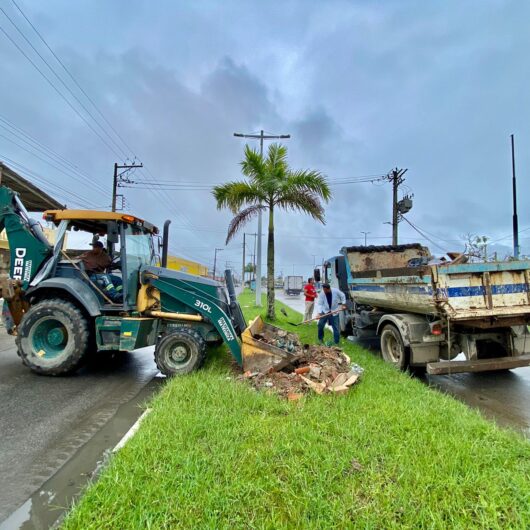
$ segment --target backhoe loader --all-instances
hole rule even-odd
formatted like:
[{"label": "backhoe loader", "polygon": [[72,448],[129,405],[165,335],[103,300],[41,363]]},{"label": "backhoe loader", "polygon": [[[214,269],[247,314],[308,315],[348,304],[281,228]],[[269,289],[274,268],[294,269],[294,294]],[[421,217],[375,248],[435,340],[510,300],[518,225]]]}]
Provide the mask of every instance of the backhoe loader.
[{"label": "backhoe loader", "polygon": [[[158,258],[155,245],[159,232],[155,226],[135,216],[121,213],[84,210],[47,210],[42,217],[57,227],[55,244],[51,245],[43,234],[40,224],[29,215],[17,194],[5,186],[0,186],[0,231],[5,228],[10,248],[10,275],[0,281],[1,293],[8,305],[16,328],[16,344],[23,363],[36,373],[53,376],[73,373],[96,351],[129,351],[148,346],[155,346],[155,361],[161,372],[168,376],[186,374],[200,367],[206,357],[208,345],[225,342],[236,362],[245,370],[264,371],[280,363],[285,364],[292,354],[259,339],[273,328],[258,317],[248,327],[236,298],[231,272],[225,271],[227,289],[219,282],[166,268],[169,220],[165,223],[162,244],[162,260]],[[63,249],[67,231],[87,232],[95,239],[105,237],[112,264],[108,272],[121,279],[123,300],[112,300],[84,268],[83,262]]]}]

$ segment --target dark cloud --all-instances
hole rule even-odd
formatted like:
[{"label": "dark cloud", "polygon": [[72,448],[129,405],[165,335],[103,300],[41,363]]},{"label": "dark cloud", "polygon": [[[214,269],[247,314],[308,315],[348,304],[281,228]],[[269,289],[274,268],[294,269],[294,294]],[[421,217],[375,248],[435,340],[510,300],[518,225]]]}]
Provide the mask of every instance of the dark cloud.
[{"label": "dark cloud", "polygon": [[[238,178],[243,143],[231,134],[264,130],[293,135],[287,143],[293,168],[316,168],[333,179],[385,172],[395,166],[409,167],[406,184],[414,194],[414,206],[407,218],[445,248],[461,248],[461,235],[470,233],[490,236],[494,242],[511,231],[511,201],[509,133],[516,132],[521,228],[530,227],[528,178],[529,152],[523,148],[530,136],[528,95],[529,65],[525,55],[530,39],[525,25],[530,13],[530,6],[516,2],[449,3],[439,4],[416,1],[367,3],[334,1],[325,3],[290,1],[279,4],[143,2],[118,3],[54,0],[48,3],[27,2],[24,8],[119,133],[151,171],[134,177],[209,183]],[[2,114],[69,159],[90,176],[84,185],[0,137],[0,152],[45,176],[49,190],[59,184],[101,207],[110,201],[94,184],[110,190],[112,167],[118,156],[95,136],[4,36],[0,35]],[[327,209],[327,225],[321,226],[304,216],[281,212],[278,216],[277,261],[280,268],[306,274],[315,261],[336,253],[342,245],[363,241],[362,231],[369,231],[369,242],[387,242],[390,235],[390,187],[388,183],[334,186],[334,197]],[[125,190],[134,211],[161,224],[166,217],[173,218],[173,248],[203,261],[212,261],[210,248],[222,245],[230,213],[217,211],[208,191],[168,191],[154,195],[144,190]],[[222,259],[239,263],[240,248],[238,240],[227,249]],[[404,222],[400,227],[403,242],[423,238]],[[498,241],[498,252],[509,252],[510,238]],[[7,20],[1,19],[2,26],[16,37]],[[522,238],[523,248],[530,253],[530,239]],[[29,29],[18,16],[16,20],[30,36]]]}]

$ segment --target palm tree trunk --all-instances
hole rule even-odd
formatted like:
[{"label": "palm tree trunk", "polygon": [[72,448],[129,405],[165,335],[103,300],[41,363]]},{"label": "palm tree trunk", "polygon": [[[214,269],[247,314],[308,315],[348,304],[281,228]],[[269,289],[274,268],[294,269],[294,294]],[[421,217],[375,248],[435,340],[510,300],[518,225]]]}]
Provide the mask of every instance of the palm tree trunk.
[{"label": "palm tree trunk", "polygon": [[274,273],[274,208],[272,204],[269,207],[268,243],[267,250],[267,317],[273,321],[275,318],[275,297],[274,282],[275,278]]}]

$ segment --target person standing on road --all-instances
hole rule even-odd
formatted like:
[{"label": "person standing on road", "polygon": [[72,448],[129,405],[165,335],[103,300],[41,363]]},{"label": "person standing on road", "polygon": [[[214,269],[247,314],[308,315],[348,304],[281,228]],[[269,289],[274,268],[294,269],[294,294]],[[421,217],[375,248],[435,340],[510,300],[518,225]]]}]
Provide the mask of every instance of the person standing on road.
[{"label": "person standing on road", "polygon": [[317,292],[315,287],[313,278],[308,278],[308,283],[304,286],[305,302],[305,308],[304,321],[309,320],[312,318],[315,302],[317,296]]},{"label": "person standing on road", "polygon": [[334,343],[338,344],[340,339],[339,320],[339,316],[338,314],[321,317],[325,314],[339,309],[339,304],[342,309],[346,309],[346,299],[344,293],[338,289],[334,288],[331,288],[329,284],[323,283],[321,291],[317,298],[316,307],[317,314],[320,318],[318,322],[318,339],[321,344],[323,343],[324,333],[324,328],[327,322],[333,328]]}]

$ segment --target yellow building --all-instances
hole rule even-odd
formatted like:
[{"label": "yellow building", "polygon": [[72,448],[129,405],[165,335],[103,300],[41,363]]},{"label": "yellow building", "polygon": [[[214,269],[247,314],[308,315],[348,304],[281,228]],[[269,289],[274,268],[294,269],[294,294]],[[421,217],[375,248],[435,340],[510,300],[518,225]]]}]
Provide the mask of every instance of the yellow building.
[{"label": "yellow building", "polygon": [[170,270],[171,269],[195,275],[202,276],[208,276],[208,267],[197,262],[185,259],[185,258],[168,255],[167,266]]}]

